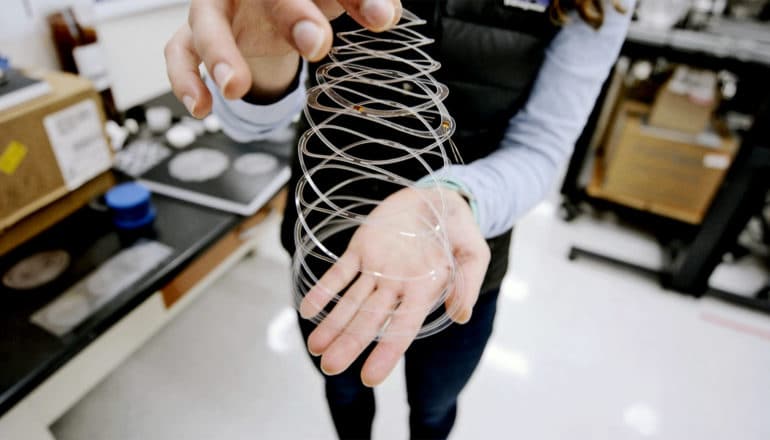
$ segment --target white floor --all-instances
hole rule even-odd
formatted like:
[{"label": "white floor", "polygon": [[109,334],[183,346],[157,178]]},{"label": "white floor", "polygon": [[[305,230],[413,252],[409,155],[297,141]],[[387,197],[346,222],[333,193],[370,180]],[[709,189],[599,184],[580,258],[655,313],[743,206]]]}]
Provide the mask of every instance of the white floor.
[{"label": "white floor", "polygon": [[[770,316],[753,313],[707,299],[697,300],[662,290],[648,280],[585,259],[570,263],[565,257],[569,245],[574,243],[615,253],[652,266],[659,264],[658,250],[649,238],[584,217],[569,225],[557,219],[551,204],[543,204],[517,226],[511,269],[505,282],[495,333],[482,364],[463,396],[453,439],[716,439],[770,440]],[[335,436],[323,401],[322,383],[303,351],[288,293],[288,260],[277,243],[277,218],[273,218],[261,229],[264,244],[255,257],[245,260],[55,424],[53,432],[59,440],[108,439],[331,439]],[[407,439],[404,381],[400,370],[377,391],[376,439]],[[765,282],[758,268],[722,268],[714,282],[721,287],[750,292]]]}]

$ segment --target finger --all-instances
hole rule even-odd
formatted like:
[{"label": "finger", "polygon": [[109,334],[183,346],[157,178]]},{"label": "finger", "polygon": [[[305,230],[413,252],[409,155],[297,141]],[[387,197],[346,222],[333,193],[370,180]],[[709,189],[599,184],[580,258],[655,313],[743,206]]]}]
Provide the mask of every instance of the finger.
[{"label": "finger", "polygon": [[166,61],[167,73],[174,94],[185,106],[190,114],[195,117],[203,117],[211,111],[211,96],[207,88],[201,79],[198,67],[201,61],[193,47],[192,35],[189,26],[185,24],[174,35],[165,46],[164,54]]},{"label": "finger", "polygon": [[339,2],[345,9],[357,22],[373,31],[383,31],[392,28],[400,20],[402,9],[400,0],[339,0]]},{"label": "finger", "polygon": [[452,320],[458,323],[463,324],[469,321],[483,282],[489,262],[489,251],[486,247],[477,251],[462,253],[456,257],[457,273],[452,292],[449,296],[446,303],[446,307]]},{"label": "finger", "polygon": [[480,292],[490,260],[490,249],[479,230],[469,206],[456,191],[448,191],[446,195],[450,203],[455,203],[458,208],[455,212],[455,221],[449,223],[447,232],[450,239],[455,260],[456,273],[455,284],[446,303],[447,310],[450,316],[455,322],[463,324],[470,320],[473,308]]},{"label": "finger", "polygon": [[364,303],[350,323],[331,344],[324,353],[321,360],[321,368],[327,375],[335,375],[347,369],[360,355],[379,333],[386,320],[390,317],[397,302],[397,294],[391,290],[378,288]]},{"label": "finger", "polygon": [[413,294],[406,295],[401,305],[396,311],[383,336],[365,362],[361,372],[362,383],[367,386],[373,387],[382,383],[396,366],[421,329],[423,321],[429,312],[432,302],[428,300],[429,296],[422,296]]},{"label": "finger", "polygon": [[238,99],[244,96],[251,88],[252,80],[250,70],[235,41],[231,24],[232,16],[232,5],[230,1],[193,0],[190,7],[189,24],[192,31],[194,46],[223,95],[226,99]]},{"label": "finger", "polygon": [[323,58],[329,51],[332,45],[332,30],[328,19],[311,0],[271,0],[269,11],[271,21],[280,35],[287,41],[304,57],[311,61],[317,61]]},{"label": "finger", "polygon": [[359,272],[360,262],[358,255],[351,251],[346,251],[330,269],[328,269],[315,285],[310,289],[303,299],[300,305],[300,313],[303,318],[309,319],[315,316],[323,310],[332,298],[349,284],[350,284]]},{"label": "finger", "polygon": [[348,325],[364,302],[373,291],[376,286],[374,277],[367,275],[362,275],[344,294],[344,295],[331,312],[323,320],[310,335],[307,343],[308,349],[312,354],[317,355],[323,353],[334,340]]}]

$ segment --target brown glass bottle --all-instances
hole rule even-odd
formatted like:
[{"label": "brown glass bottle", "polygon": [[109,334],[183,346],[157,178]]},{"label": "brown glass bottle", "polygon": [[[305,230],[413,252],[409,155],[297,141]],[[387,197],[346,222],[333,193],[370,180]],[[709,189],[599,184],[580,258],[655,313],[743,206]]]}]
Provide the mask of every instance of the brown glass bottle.
[{"label": "brown glass bottle", "polygon": [[111,81],[106,63],[106,57],[100,45],[95,29],[78,21],[77,17],[71,7],[51,14],[47,17],[61,67],[65,71],[81,75],[91,80],[101,96],[105,112],[107,118],[120,122],[121,117],[115,104],[111,89]]}]

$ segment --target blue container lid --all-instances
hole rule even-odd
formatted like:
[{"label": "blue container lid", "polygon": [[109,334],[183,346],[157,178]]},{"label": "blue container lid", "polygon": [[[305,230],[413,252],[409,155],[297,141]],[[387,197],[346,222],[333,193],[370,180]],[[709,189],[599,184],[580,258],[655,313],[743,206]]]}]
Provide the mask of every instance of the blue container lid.
[{"label": "blue container lid", "polygon": [[155,219],[156,213],[150,201],[150,191],[142,185],[134,182],[129,182],[117,186],[108,191],[105,197],[107,205],[113,212],[113,221],[118,228],[128,230],[140,228],[150,224]]},{"label": "blue container lid", "polygon": [[118,185],[108,191],[105,197],[108,206],[112,209],[120,210],[125,209],[131,209],[143,204],[149,203],[150,197],[150,193],[148,189],[142,185],[134,182],[129,182]]}]

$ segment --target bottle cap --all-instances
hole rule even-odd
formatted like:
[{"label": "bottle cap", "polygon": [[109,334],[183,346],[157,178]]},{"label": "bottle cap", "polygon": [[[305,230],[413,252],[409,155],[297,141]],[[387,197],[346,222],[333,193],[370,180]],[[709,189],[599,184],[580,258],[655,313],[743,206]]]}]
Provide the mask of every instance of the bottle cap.
[{"label": "bottle cap", "polygon": [[113,213],[113,222],[119,229],[126,230],[134,230],[151,224],[155,218],[156,214],[155,210],[151,203],[149,190],[144,186],[134,182],[129,182],[117,186],[108,191],[105,197],[107,205]]}]

